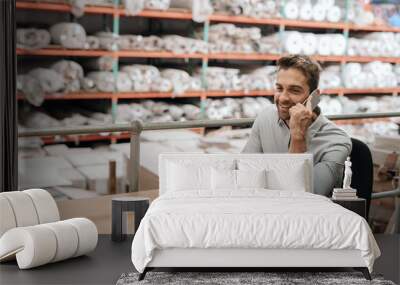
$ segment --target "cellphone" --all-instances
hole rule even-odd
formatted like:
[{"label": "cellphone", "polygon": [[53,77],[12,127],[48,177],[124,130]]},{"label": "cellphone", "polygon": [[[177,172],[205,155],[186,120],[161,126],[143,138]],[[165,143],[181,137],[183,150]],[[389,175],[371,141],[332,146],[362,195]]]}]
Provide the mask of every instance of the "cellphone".
[{"label": "cellphone", "polygon": [[304,101],[303,105],[307,106],[307,104],[310,100],[311,106],[311,110],[314,110],[317,106],[320,101],[320,95],[319,97],[318,92],[316,88],[315,90],[311,92],[308,98]]}]

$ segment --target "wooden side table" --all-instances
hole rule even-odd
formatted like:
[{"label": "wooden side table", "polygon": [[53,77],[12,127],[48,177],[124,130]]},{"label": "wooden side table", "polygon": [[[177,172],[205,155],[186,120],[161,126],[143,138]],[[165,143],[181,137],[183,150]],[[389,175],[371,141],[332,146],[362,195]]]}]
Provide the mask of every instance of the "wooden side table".
[{"label": "wooden side table", "polygon": [[366,213],[366,199],[362,198],[350,199],[332,199],[331,197],[331,200],[335,203],[340,205],[343,207],[356,213],[363,217],[363,218],[367,220]]},{"label": "wooden side table", "polygon": [[128,221],[124,220],[124,212],[134,212],[135,218],[135,232],[137,231],[138,227],[148,208],[150,203],[150,199],[146,197],[131,197],[117,197],[112,199],[112,233],[111,237],[113,241],[122,241],[126,239],[126,233],[123,232],[123,229],[127,227],[126,222]]}]

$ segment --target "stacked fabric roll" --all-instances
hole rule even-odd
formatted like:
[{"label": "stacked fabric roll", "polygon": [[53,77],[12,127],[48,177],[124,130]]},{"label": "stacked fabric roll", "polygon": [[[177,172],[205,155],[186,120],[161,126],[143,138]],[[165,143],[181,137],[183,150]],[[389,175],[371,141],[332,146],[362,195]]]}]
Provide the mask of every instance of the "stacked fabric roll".
[{"label": "stacked fabric roll", "polygon": [[365,64],[355,63],[347,63],[344,68],[343,81],[345,88],[371,88],[378,87],[376,88],[394,87],[398,87],[398,74],[396,74],[392,64],[383,62],[376,61]]},{"label": "stacked fabric roll", "polygon": [[324,34],[302,33],[295,31],[289,31],[285,32],[283,42],[283,47],[286,52],[293,54],[302,54],[311,55],[315,54],[324,55],[344,55],[346,51],[346,41],[344,35],[340,34]]},{"label": "stacked fabric roll", "polygon": [[[232,24],[217,24],[215,25],[211,25],[209,29],[209,52],[238,52],[249,53],[257,51],[257,43],[262,37],[260,29],[256,27],[244,28],[237,27]],[[197,38],[202,39],[203,37],[203,31],[199,31],[196,36]]]},{"label": "stacked fabric roll", "polygon": [[240,118],[253,118],[257,116],[260,112],[272,103],[269,99],[262,97],[243,97],[245,98],[232,99],[234,98],[214,99],[207,99],[206,106],[206,117],[209,119],[217,119]]},{"label": "stacked fabric roll", "polygon": [[294,0],[290,0],[281,3],[282,17],[290,19],[310,20],[317,21],[322,21],[337,22],[341,21],[345,13],[343,8],[338,5],[335,5],[335,0],[325,1],[327,0],[321,0],[313,1],[309,0],[303,1]]},{"label": "stacked fabric roll", "polygon": [[279,16],[279,1],[273,0],[266,0],[268,1],[258,0],[249,1],[247,0],[237,0],[233,1],[229,0],[211,0],[212,7],[216,13],[220,13],[232,15],[241,15],[258,18],[275,18]]},{"label": "stacked fabric roll", "polygon": [[353,56],[357,55],[362,56],[385,56],[400,57],[400,33],[382,32],[373,32],[375,33],[370,33],[360,38],[350,37],[348,43],[348,55]]},{"label": "stacked fabric roll", "polygon": [[21,48],[30,49],[38,49],[47,47],[50,43],[51,39],[50,33],[46,30],[42,29],[28,28],[30,29],[17,29],[16,32],[16,43],[17,47]]},{"label": "stacked fabric roll", "polygon": [[322,113],[331,115],[338,114],[364,113],[373,112],[379,112],[380,110],[384,110],[388,112],[395,111],[400,109],[400,98],[393,96],[382,96],[378,97],[372,96],[366,96],[357,100],[352,100],[345,96],[337,96],[333,97],[325,95],[322,95],[319,105],[321,109]]},{"label": "stacked fabric roll", "polygon": [[329,65],[331,66],[326,67],[322,70],[320,74],[319,87],[321,89],[327,89],[343,87],[342,86],[341,72],[340,65]]}]

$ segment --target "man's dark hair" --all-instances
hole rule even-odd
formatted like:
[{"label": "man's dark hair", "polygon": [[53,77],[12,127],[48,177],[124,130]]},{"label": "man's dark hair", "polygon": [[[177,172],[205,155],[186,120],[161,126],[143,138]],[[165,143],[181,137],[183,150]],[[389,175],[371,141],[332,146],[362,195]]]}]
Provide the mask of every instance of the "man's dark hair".
[{"label": "man's dark hair", "polygon": [[278,71],[282,69],[286,70],[290,68],[294,68],[300,70],[304,75],[307,79],[307,81],[310,91],[311,92],[317,88],[319,83],[319,79],[321,68],[319,64],[308,56],[302,55],[289,55],[281,57],[278,61],[277,64]]}]

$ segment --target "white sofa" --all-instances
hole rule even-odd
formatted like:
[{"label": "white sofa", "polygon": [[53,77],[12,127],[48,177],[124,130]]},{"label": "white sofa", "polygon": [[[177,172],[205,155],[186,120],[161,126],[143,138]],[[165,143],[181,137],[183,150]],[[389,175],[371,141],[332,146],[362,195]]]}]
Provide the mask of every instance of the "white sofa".
[{"label": "white sofa", "polygon": [[77,218],[61,221],[57,206],[51,195],[46,191],[42,189],[29,189],[31,190],[7,192],[0,193],[0,215],[1,219],[0,228],[0,262],[16,259],[20,269],[27,269],[62,260],[83,255],[95,249],[97,244],[98,236],[97,228],[93,222],[85,218]]}]

